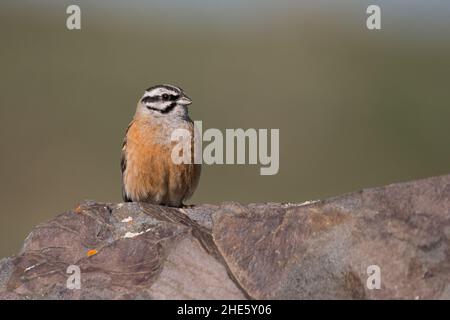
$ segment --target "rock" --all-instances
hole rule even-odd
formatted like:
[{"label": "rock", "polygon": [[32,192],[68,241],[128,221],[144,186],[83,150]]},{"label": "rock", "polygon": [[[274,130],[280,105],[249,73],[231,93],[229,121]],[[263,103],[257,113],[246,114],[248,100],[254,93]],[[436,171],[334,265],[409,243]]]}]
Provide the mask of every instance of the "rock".
[{"label": "rock", "polygon": [[[26,240],[19,255],[0,260],[0,299],[300,299],[450,299],[450,175],[364,190],[328,200],[299,204],[285,204],[269,203],[242,205],[237,203],[225,203],[218,205],[200,205],[189,208],[178,209],[139,203],[99,203],[87,201],[76,208],[34,228]],[[72,264],[80,269],[80,289],[70,289],[67,285],[77,275],[67,271]],[[374,277],[379,276],[380,290],[367,284],[378,284]],[[375,275],[368,274],[369,266],[375,266]]]}]

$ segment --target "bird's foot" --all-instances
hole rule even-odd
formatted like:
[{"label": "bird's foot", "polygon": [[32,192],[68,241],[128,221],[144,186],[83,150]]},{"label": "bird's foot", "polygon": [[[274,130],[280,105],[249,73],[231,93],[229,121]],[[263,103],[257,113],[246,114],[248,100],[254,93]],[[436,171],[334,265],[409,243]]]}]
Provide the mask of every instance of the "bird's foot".
[{"label": "bird's foot", "polygon": [[195,205],[193,204],[187,205],[185,204],[181,204],[180,207],[182,209],[191,209],[195,207]]}]

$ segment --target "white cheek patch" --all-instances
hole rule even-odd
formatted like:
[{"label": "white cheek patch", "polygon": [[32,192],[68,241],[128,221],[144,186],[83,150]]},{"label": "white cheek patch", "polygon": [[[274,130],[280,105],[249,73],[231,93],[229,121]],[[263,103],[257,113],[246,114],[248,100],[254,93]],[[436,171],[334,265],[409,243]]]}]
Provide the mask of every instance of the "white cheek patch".
[{"label": "white cheek patch", "polygon": [[153,109],[163,110],[165,109],[173,103],[169,101],[165,102],[159,101],[155,101],[157,102],[145,102],[144,105]]}]

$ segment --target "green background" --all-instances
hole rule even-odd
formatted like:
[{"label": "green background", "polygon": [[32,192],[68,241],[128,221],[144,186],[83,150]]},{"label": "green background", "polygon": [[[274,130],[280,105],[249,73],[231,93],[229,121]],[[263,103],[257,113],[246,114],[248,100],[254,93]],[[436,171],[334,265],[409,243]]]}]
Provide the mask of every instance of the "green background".
[{"label": "green background", "polygon": [[[0,161],[0,257],[16,253],[33,226],[75,206],[84,199],[111,202],[120,201],[120,153],[123,134],[134,113],[136,102],[147,87],[160,83],[171,83],[182,86],[194,102],[190,109],[191,119],[203,121],[203,128],[280,128],[280,171],[276,176],[260,176],[258,165],[226,165],[204,166],[201,181],[191,203],[218,203],[223,201],[256,202],[299,202],[333,196],[367,187],[450,173],[450,22],[449,6],[435,1],[425,5],[416,1],[378,2],[382,7],[382,31],[369,31],[365,25],[367,1],[349,1],[335,2],[255,1],[222,3],[207,1],[182,2],[106,1],[13,1],[0,3],[0,114],[1,118]],[[79,3],[82,11],[82,31],[68,31],[65,26],[66,6]]]}]

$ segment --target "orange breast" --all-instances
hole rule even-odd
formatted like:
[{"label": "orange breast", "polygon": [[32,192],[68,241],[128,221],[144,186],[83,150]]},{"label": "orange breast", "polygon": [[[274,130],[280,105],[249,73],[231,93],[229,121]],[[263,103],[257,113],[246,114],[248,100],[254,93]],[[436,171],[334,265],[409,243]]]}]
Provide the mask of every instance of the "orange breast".
[{"label": "orange breast", "polygon": [[149,126],[148,124],[135,121],[130,127],[127,134],[127,140],[125,148],[126,168],[123,174],[123,182],[125,191],[131,200],[136,201],[141,201],[167,205],[178,206],[193,192],[198,182],[200,171],[199,165],[189,164],[177,164],[173,163],[171,156],[173,146],[176,142],[170,142],[171,131],[166,128],[157,125]]}]

